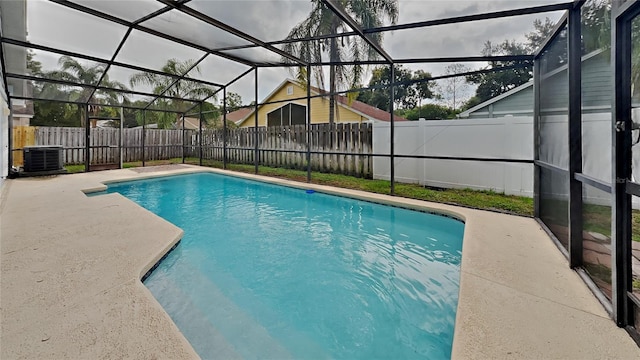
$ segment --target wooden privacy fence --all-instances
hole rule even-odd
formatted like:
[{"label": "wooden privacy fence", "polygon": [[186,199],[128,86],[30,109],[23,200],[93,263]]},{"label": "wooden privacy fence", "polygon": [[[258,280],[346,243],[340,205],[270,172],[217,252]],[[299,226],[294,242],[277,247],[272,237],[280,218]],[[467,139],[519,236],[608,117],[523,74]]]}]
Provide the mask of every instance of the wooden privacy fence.
[{"label": "wooden privacy fence", "polygon": [[[336,124],[332,127],[328,124],[312,124],[310,130],[311,169],[317,171],[338,173],[355,176],[372,177],[372,127],[370,123]],[[229,130],[227,136],[227,158],[230,163],[253,164],[257,137],[258,159],[261,165],[299,169],[306,169],[307,136],[304,125],[259,127],[256,134],[256,128],[241,128]],[[220,129],[213,130],[203,130],[203,159],[223,160],[223,134]],[[197,139],[197,132],[193,131],[192,139]],[[340,154],[319,154],[319,152],[331,152]]]},{"label": "wooden privacy fence", "polygon": [[[311,166],[313,170],[346,174],[365,177],[372,177],[372,125],[367,123],[363,124],[337,124],[332,127],[328,124],[313,124],[310,130]],[[307,136],[304,125],[276,127],[262,127],[257,129],[258,158],[261,165],[299,169],[306,169]],[[144,158],[148,161],[178,158],[184,156],[200,158],[199,130],[179,130],[145,129],[144,138]],[[25,133],[34,132],[35,143],[26,145],[56,145],[64,147],[64,164],[83,164],[85,157],[85,132],[84,128],[58,127],[24,127],[32,130],[21,130]],[[120,128],[95,128],[90,130],[90,156],[91,164],[111,164],[119,162]],[[232,163],[254,164],[256,130],[252,128],[239,128],[227,131],[227,162]],[[122,162],[141,161],[143,156],[142,142],[143,130],[140,128],[122,129]],[[202,129],[202,157],[206,160],[223,161],[223,129]],[[21,149],[22,145],[14,140],[14,149]],[[340,154],[320,154],[316,152],[332,152]]]},{"label": "wooden privacy fence", "polygon": [[32,146],[36,144],[36,136],[35,127],[23,126],[17,126],[12,129],[12,140],[14,145],[12,149],[19,149],[12,152],[13,160],[13,166],[22,166],[24,162],[23,153],[21,149],[27,146]]}]

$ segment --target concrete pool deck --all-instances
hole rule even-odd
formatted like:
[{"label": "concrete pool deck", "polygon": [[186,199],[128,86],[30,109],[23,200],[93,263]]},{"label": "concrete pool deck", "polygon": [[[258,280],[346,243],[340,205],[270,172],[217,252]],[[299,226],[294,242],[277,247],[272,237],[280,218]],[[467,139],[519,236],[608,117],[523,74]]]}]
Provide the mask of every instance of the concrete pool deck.
[{"label": "concrete pool deck", "polygon": [[325,192],[414,208],[426,208],[460,216],[466,220],[461,273],[460,293],[453,350],[453,359],[605,359],[640,359],[640,350],[625,331],[616,327],[603,308],[535,220],[527,218],[349,190],[184,165],[149,168],[136,171],[129,169],[41,178],[7,180],[3,186],[0,208],[0,359],[57,358],[112,358],[177,359],[198,358],[196,354],[169,317],[139,279],[183,236],[180,229],[117,194],[88,197],[81,191],[104,188],[106,182],[199,171],[211,171]]}]

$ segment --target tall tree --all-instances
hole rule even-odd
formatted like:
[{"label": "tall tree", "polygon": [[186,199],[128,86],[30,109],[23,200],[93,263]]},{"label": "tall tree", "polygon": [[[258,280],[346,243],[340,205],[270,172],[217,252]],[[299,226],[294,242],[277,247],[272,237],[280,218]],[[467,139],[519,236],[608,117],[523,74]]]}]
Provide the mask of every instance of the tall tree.
[{"label": "tall tree", "polygon": [[[418,80],[432,78],[429,73],[419,70],[414,73],[409,69],[403,68],[400,64],[395,67],[395,81],[402,84],[394,86],[394,106],[397,108],[414,108],[423,98],[432,98],[434,95],[433,89],[434,83],[426,80],[418,83],[412,83],[413,80]],[[382,110],[389,111],[390,89],[390,66],[381,66],[373,69],[371,78],[367,86],[375,89],[364,91],[359,93],[357,99],[358,100],[378,108]]]},{"label": "tall tree", "polygon": [[[175,81],[174,77],[145,72],[132,74],[129,81],[131,86],[142,85],[147,85],[151,87],[154,94],[162,94],[173,97],[185,99],[201,99],[213,95],[216,90],[212,87],[195,82],[182,80],[169,88],[169,86]],[[174,59],[169,59],[165,65],[160,69],[161,72],[180,76],[184,75],[188,72],[192,74],[200,74],[200,68],[194,65],[194,60],[189,60],[181,61]],[[185,111],[193,105],[192,102],[181,100],[174,100],[158,99],[154,107],[179,111]],[[170,128],[177,120],[179,116],[169,113],[163,113],[155,119],[159,128]]]},{"label": "tall tree", "polygon": [[226,94],[226,108],[227,112],[232,112],[237,110],[241,108],[242,106],[242,99],[240,95],[236,93],[232,92],[230,92]]},{"label": "tall tree", "polygon": [[[33,54],[27,54],[27,66],[31,73],[41,77],[89,85],[85,87],[75,87],[48,82],[34,85],[33,91],[36,98],[41,98],[67,100],[81,102],[87,102],[91,101],[94,105],[89,106],[89,115],[96,116],[100,114],[101,106],[95,105],[101,103],[114,105],[120,103],[121,96],[117,89],[126,90],[126,86],[120,82],[110,79],[108,74],[103,74],[106,68],[106,64],[84,64],[69,56],[61,56],[58,61],[59,69],[51,71],[43,71],[41,64],[33,59]],[[55,114],[54,123],[61,123],[68,124],[71,120],[65,118],[63,122],[64,114],[69,115],[76,114],[68,109],[69,104],[53,103],[48,105],[42,102],[35,102],[34,107],[34,112],[44,117]],[[100,86],[117,90],[108,90],[102,89],[94,91],[92,85],[96,85],[101,78]],[[84,109],[80,108],[80,125],[84,126],[85,117]],[[40,119],[40,123],[47,124],[47,119]],[[92,99],[88,98],[93,94]]]},{"label": "tall tree", "polygon": [[[528,67],[470,75],[465,78],[469,82],[478,85],[475,96],[481,102],[485,101],[512,89],[528,81],[532,77],[531,66]],[[485,44],[482,53],[483,56],[511,55],[521,55],[528,54],[529,50],[527,46],[519,42],[506,40],[499,44],[495,45],[488,41]],[[496,69],[517,64],[514,61],[491,61],[488,68]]]},{"label": "tall tree", "polygon": [[[458,76],[454,77],[448,78],[442,80],[442,85],[439,90],[442,99],[446,104],[450,108],[455,112],[459,108],[461,104],[468,100],[468,95],[465,97],[469,84],[464,76]],[[450,64],[445,69],[445,74],[450,75],[465,73],[470,71],[469,67],[462,64]]]},{"label": "tall tree", "polygon": [[[315,62],[321,61],[326,54],[331,62],[337,62],[347,60],[371,60],[379,58],[379,54],[360,37],[346,37],[288,43],[284,45],[284,51],[295,55],[306,61]],[[339,33],[352,30],[345,24],[320,0],[311,0],[313,7],[307,18],[293,28],[286,39],[299,39]],[[383,25],[387,18],[394,25],[398,15],[398,0],[340,0],[339,2],[343,9],[364,28],[378,27]],[[354,88],[361,84],[364,68],[359,65],[348,67],[341,65],[331,65],[329,73],[329,92],[333,94],[340,88],[346,86]],[[332,125],[335,120],[336,96],[331,94],[329,98],[329,121]],[[315,77],[318,84],[324,88],[324,76],[322,71],[314,71]],[[382,39],[382,33],[368,34],[370,39],[379,43]]]}]

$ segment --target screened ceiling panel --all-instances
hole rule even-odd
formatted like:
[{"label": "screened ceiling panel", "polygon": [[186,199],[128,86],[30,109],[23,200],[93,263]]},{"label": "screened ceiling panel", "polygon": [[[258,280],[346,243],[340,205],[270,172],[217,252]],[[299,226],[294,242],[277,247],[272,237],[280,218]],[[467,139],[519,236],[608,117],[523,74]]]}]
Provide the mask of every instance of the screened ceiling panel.
[{"label": "screened ceiling panel", "polygon": [[312,9],[311,1],[279,1],[245,0],[241,1],[233,0],[214,1],[202,0],[193,0],[188,2],[187,6],[210,17],[214,18],[243,32],[263,41],[274,41],[286,38],[292,28],[305,19]]},{"label": "screened ceiling panel", "polygon": [[196,61],[206,53],[199,50],[137,30],[133,30],[116,58],[116,61],[135,65],[155,70],[160,70],[167,64],[169,60],[175,60],[183,64],[188,61]]},{"label": "screened ceiling panel", "polygon": [[186,75],[190,78],[197,79],[222,84],[226,84],[250,68],[249,66],[221,57],[214,55],[209,55],[195,68]]},{"label": "screened ceiling panel", "polygon": [[141,23],[144,26],[196,44],[210,49],[223,47],[249,45],[251,43],[243,39],[221,29],[217,28],[177,10],[173,10]]},{"label": "screened ceiling panel", "polygon": [[[8,44],[4,44],[7,55],[5,59],[7,68],[6,72],[10,74],[25,75],[30,75],[47,79],[58,79],[90,85],[96,85],[103,73],[106,65],[104,64],[68,56],[62,56],[55,53]],[[27,62],[27,54],[31,53],[31,63]],[[63,66],[67,66],[65,71]]]},{"label": "screened ceiling panel", "polygon": [[188,99],[203,99],[211,95],[216,92],[219,88],[183,79],[179,81],[166,91],[166,95]]},{"label": "screened ceiling panel", "polygon": [[73,2],[92,9],[132,22],[137,20],[165,7],[164,5],[154,0],[129,0],[125,1],[111,0],[71,0]]},{"label": "screened ceiling panel", "polygon": [[109,59],[119,44],[127,30],[124,26],[48,1],[27,1],[27,40],[32,43],[91,56]]},{"label": "screened ceiling panel", "polygon": [[241,58],[253,63],[268,65],[271,64],[279,64],[284,62],[283,57],[276,53],[267,49],[259,47],[251,48],[232,50],[222,51],[222,53]]},{"label": "screened ceiling panel", "polygon": [[73,102],[86,102],[93,90],[91,87],[63,85],[44,81],[30,81],[30,86],[32,86],[33,99],[48,100],[66,101]]},{"label": "screened ceiling panel", "polygon": [[[173,77],[155,74],[147,72],[138,71],[131,69],[112,65],[109,69],[105,78],[101,83],[101,86],[112,87],[108,85],[115,82],[123,84],[131,90],[142,92],[153,93],[159,88],[165,89],[166,85],[172,83],[175,78]],[[136,80],[132,85],[131,80],[136,78]]]},{"label": "screened ceiling panel", "polygon": [[[338,44],[339,59],[345,61],[351,61],[356,59],[356,55],[359,60],[379,60],[384,61],[384,58],[370,45],[363,39],[356,35],[346,35],[335,39],[337,46]],[[278,48],[288,53],[297,54],[304,60],[309,58],[307,54],[316,46],[322,49],[320,55],[320,59],[315,55],[310,56],[314,63],[319,61],[326,62],[330,61],[329,52],[329,44],[330,40],[322,39],[321,40],[288,42],[284,44],[277,45]]]},{"label": "screened ceiling panel", "polygon": [[[433,26],[422,28],[399,30],[384,33],[383,43],[388,45],[384,48],[394,59],[448,57],[482,56],[487,41],[496,47],[506,40],[527,44],[525,35],[535,30],[533,22],[541,16],[533,14],[521,16]],[[561,17],[564,12],[554,12],[545,14],[555,24]],[[527,48],[524,53],[530,54],[534,52],[535,48]],[[416,39],[419,39],[420,46],[416,46]],[[502,55],[495,51],[493,55]]]},{"label": "screened ceiling panel", "polygon": [[[426,1],[404,0],[399,0],[398,6],[400,23],[405,24],[409,23],[450,18],[463,16],[476,15],[491,12],[510,10],[555,4],[572,2],[569,0],[521,0],[499,1],[455,0],[457,1],[445,0],[430,0]],[[428,2],[429,11],[423,11],[426,4]],[[371,26],[363,26],[363,28],[368,28]],[[544,19],[544,14],[539,17]],[[506,32],[502,34],[510,34]]]}]

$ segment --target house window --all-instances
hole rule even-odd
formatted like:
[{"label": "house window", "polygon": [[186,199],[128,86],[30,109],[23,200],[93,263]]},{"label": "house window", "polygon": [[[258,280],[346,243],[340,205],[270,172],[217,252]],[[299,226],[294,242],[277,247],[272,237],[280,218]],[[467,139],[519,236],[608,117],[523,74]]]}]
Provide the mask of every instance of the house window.
[{"label": "house window", "polygon": [[293,95],[293,86],[288,86],[287,89],[287,95]]},{"label": "house window", "polygon": [[301,105],[290,103],[267,114],[267,126],[272,126],[304,125],[306,122],[306,107]]}]

